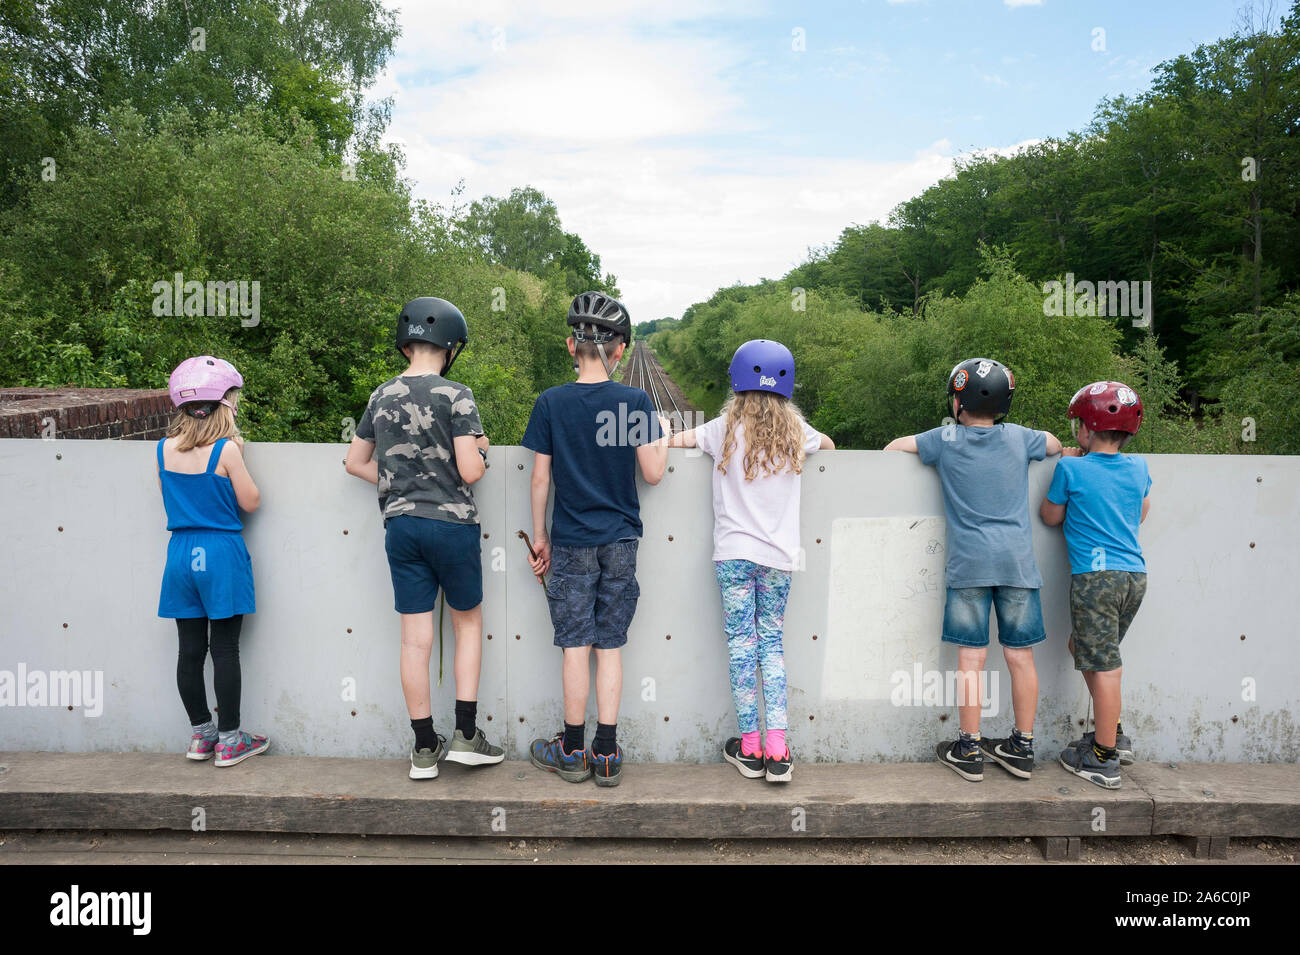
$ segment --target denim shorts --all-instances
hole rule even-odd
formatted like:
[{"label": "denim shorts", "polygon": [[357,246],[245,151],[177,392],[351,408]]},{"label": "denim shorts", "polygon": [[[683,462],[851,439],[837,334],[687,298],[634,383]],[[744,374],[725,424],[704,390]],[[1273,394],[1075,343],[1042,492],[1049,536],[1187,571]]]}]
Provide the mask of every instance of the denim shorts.
[{"label": "denim shorts", "polygon": [[964,647],[981,648],[989,645],[990,606],[994,607],[998,624],[1000,645],[1012,648],[1027,648],[1046,639],[1039,590],[1001,586],[991,587],[948,588],[944,614],[942,641]]},{"label": "denim shorts", "polygon": [[482,578],[480,528],[478,524],[460,524],[434,519],[405,515],[387,519],[385,545],[393,587],[395,610],[402,614],[426,613],[434,609],[439,588],[443,589],[447,606],[458,611],[471,610],[482,602]]},{"label": "denim shorts", "polygon": [[553,545],[551,567],[546,587],[549,609],[554,631],[554,645],[563,648],[593,646],[599,649],[616,649],[627,643],[627,631],[634,614],[640,591],[635,575],[638,540],[629,539],[595,547],[569,547]]}]

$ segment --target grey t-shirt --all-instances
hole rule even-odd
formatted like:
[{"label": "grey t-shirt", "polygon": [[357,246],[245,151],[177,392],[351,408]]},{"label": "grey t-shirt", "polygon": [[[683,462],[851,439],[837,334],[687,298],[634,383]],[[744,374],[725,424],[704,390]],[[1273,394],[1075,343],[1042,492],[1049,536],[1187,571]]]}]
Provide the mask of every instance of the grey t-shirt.
[{"label": "grey t-shirt", "polygon": [[915,436],[921,462],[939,469],[947,522],[947,548],[946,583],[949,588],[1000,586],[1036,589],[1042,585],[1033,549],[1028,500],[1028,462],[1046,457],[1046,433],[1003,422],[991,427],[953,425],[937,428]]},{"label": "grey t-shirt", "polygon": [[477,510],[470,488],[461,480],[455,459],[453,438],[463,436],[475,436],[483,433],[476,405],[469,387],[433,374],[397,376],[375,389],[355,432],[357,437],[374,443],[379,472],[378,491],[379,505],[385,519],[408,515],[464,524],[478,524]]}]

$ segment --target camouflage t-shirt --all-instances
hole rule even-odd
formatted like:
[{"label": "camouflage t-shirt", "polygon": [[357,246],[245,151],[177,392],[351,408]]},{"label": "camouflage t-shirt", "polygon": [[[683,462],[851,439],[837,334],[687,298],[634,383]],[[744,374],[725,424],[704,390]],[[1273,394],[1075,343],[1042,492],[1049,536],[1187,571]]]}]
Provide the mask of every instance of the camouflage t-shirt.
[{"label": "camouflage t-shirt", "polygon": [[435,374],[397,376],[375,389],[355,432],[357,437],[374,443],[379,474],[378,487],[379,505],[385,519],[408,515],[464,524],[478,524],[477,511],[470,487],[461,480],[455,459],[453,438],[478,435],[483,433],[477,408],[470,388]]}]

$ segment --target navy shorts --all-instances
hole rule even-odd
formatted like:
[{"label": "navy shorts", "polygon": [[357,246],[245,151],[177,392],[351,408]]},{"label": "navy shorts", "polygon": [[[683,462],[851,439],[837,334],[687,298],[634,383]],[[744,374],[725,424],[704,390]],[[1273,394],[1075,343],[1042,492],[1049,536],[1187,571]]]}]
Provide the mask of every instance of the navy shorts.
[{"label": "navy shorts", "polygon": [[1042,614],[1039,590],[1002,586],[992,587],[948,588],[944,614],[942,641],[973,649],[987,647],[989,643],[990,607],[995,610],[998,624],[999,642],[1004,647],[1027,648],[1045,640],[1046,636]]},{"label": "navy shorts", "polygon": [[390,518],[386,523],[385,545],[394,592],[395,610],[402,614],[424,613],[434,610],[439,588],[443,589],[447,606],[458,611],[470,610],[482,603],[482,574],[480,528],[478,524],[463,524],[406,515]]},{"label": "navy shorts", "polygon": [[594,646],[598,649],[615,649],[624,646],[639,596],[639,586],[635,575],[638,540],[632,539],[594,547],[578,547],[552,546],[552,560],[546,590],[556,646],[563,648]]}]

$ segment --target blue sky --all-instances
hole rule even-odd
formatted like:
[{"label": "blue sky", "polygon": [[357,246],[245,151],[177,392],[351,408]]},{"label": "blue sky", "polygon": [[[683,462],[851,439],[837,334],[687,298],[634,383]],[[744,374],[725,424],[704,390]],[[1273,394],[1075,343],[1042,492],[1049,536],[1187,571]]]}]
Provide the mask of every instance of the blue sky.
[{"label": "blue sky", "polygon": [[1159,62],[1231,33],[1239,4],[1222,0],[1040,0],[851,0],[805,4],[704,0],[627,0],[612,2],[394,1],[404,33],[374,93],[395,96],[391,137],[404,145],[417,196],[443,202],[461,178],[468,197],[506,194],[513,185],[534,185],[556,200],[565,228],[579,233],[616,275],[635,321],[676,314],[722,285],[779,276],[804,258],[808,247],[831,243],[846,224],[876,220],[951,171],[953,158],[976,151],[1010,151],[1034,141],[1084,128],[1102,97],[1141,92]]}]

